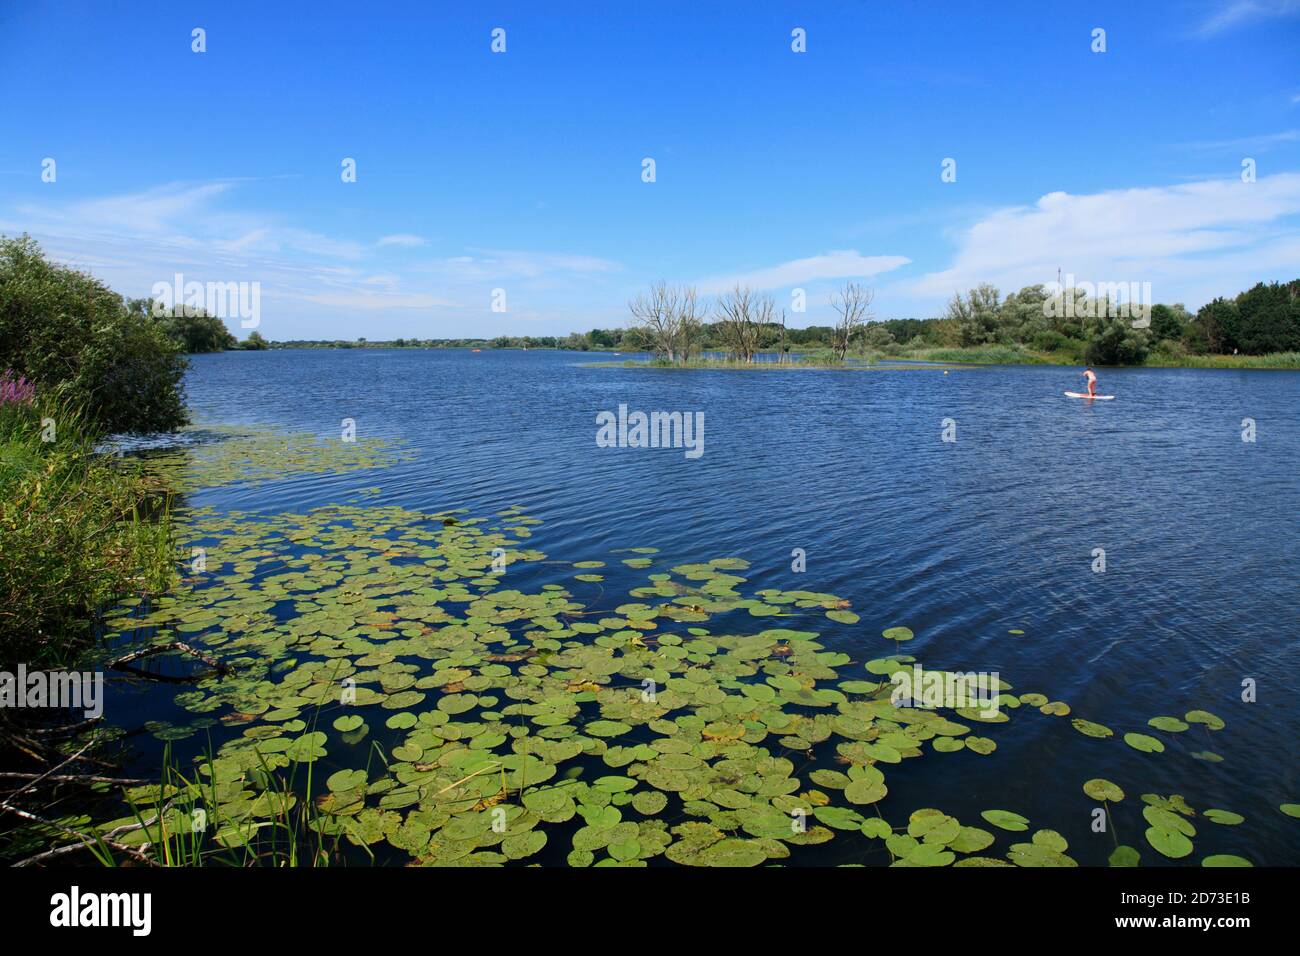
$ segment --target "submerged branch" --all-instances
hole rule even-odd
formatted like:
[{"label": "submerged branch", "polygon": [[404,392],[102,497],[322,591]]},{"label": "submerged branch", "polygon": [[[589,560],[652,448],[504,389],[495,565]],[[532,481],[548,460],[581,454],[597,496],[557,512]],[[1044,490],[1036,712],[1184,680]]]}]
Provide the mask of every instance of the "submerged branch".
[{"label": "submerged branch", "polygon": [[128,666],[131,662],[169,652],[177,651],[194,657],[215,670],[223,676],[233,673],[233,668],[183,642],[175,641],[165,644],[157,645],[135,651],[114,659],[105,665],[110,668],[132,671],[150,677],[155,676]]}]

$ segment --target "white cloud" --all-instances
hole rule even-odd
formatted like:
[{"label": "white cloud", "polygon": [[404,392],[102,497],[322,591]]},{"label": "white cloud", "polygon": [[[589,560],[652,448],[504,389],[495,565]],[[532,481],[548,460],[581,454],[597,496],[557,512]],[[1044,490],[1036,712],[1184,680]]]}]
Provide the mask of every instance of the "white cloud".
[{"label": "white cloud", "polygon": [[1184,144],[1185,148],[1204,150],[1233,149],[1244,149],[1255,150],[1266,149],[1278,144],[1300,140],[1300,130],[1287,130],[1282,132],[1223,140],[1202,141]]},{"label": "white cloud", "polygon": [[201,215],[211,199],[226,192],[231,184],[225,181],[198,185],[173,184],[137,193],[96,199],[75,201],[63,205],[43,206],[24,205],[17,210],[19,214],[52,224],[78,228],[81,232],[107,232],[113,234],[159,234],[174,230],[179,222]]},{"label": "white cloud", "polygon": [[712,294],[724,292],[738,285],[745,286],[760,290],[780,289],[823,280],[867,278],[893,270],[909,264],[911,260],[902,256],[864,256],[855,250],[839,250],[746,272],[712,276],[699,280],[696,284],[701,293]]},{"label": "white cloud", "polygon": [[400,233],[385,236],[378,240],[377,245],[381,247],[386,246],[415,247],[427,245],[427,240],[420,236],[412,234]]},{"label": "white cloud", "polygon": [[[470,248],[464,254],[426,262],[394,264],[392,250],[427,245],[426,238],[399,232],[363,242],[298,227],[273,214],[238,210],[232,201],[237,181],[202,184],[172,184],[138,192],[84,200],[53,200],[0,209],[0,234],[30,233],[53,259],[88,271],[125,296],[146,296],[157,281],[171,282],[177,272],[189,281],[258,281],[265,304],[263,334],[280,339],[380,334],[434,336],[500,334],[524,321],[568,325],[583,314],[607,316],[605,278],[622,267],[609,260],[580,254]],[[512,307],[506,315],[490,312],[492,288],[506,286]]]},{"label": "white cloud", "polygon": [[305,296],[307,301],[326,306],[373,311],[381,311],[391,309],[428,309],[461,307],[458,303],[428,294],[392,294],[356,292],[352,293],[336,293],[312,294]]},{"label": "white cloud", "polygon": [[1198,305],[1217,295],[1233,294],[1262,279],[1293,278],[1300,262],[1300,240],[1294,223],[1284,221],[1300,213],[1300,173],[1283,173],[1246,183],[1235,180],[1213,180],[1173,186],[1116,190],[1086,195],[1049,193],[1032,206],[1010,207],[993,213],[958,235],[958,249],[951,267],[898,285],[892,292],[932,303],[984,281],[1007,291],[1055,279],[1058,269],[1090,282],[1150,281],[1155,299]]},{"label": "white cloud", "polygon": [[1228,0],[1200,23],[1195,32],[1205,36],[1217,35],[1239,27],[1266,20],[1289,16],[1300,15],[1300,0]]},{"label": "white cloud", "polygon": [[617,272],[621,267],[616,262],[591,256],[512,250],[469,249],[472,255],[453,256],[425,263],[420,268],[448,281],[477,282],[500,282],[519,279],[538,279],[559,274],[592,274]]}]

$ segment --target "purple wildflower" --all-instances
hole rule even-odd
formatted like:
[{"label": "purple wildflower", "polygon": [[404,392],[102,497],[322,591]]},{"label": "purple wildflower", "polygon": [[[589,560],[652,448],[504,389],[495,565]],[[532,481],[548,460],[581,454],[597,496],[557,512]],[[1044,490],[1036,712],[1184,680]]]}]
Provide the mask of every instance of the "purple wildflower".
[{"label": "purple wildflower", "polygon": [[34,401],[36,392],[35,385],[20,375],[16,376],[10,369],[0,373],[0,405],[11,404],[30,404]]}]

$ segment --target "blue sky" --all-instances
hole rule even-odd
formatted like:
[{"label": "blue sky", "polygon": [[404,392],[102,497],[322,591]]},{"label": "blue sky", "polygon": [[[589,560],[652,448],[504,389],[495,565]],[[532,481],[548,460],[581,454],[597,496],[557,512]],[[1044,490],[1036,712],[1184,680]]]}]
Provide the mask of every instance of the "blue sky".
[{"label": "blue sky", "polygon": [[[988,280],[1007,291],[1066,272],[1086,281],[1150,281],[1155,299],[1196,305],[1256,282],[1300,276],[1300,0],[1184,0],[1180,2],[1020,2],[891,0],[797,3],[86,3],[7,0],[0,11],[0,232],[33,234],[50,253],[137,297],[180,271],[186,280],[261,283],[261,332],[271,339],[546,335],[627,322],[626,300],[659,277],[715,292],[738,280],[768,290],[785,306],[794,287],[807,290],[808,311],[790,324],[829,322],[829,291],[848,278],[873,286],[877,318],[937,315],[952,292]],[[357,182],[341,182],[341,161],[356,159]],[[191,52],[193,28],[206,29],[207,52]],[[491,52],[492,29],[506,30],[506,53]],[[807,53],[792,52],[792,29],[806,30]],[[956,182],[941,182],[943,159],[956,159]],[[1242,183],[1242,159],[1254,159],[1257,181]],[[491,311],[493,289],[506,290],[506,312]],[[642,182],[643,158],[655,159],[656,182]],[[1092,53],[1094,28],[1105,29],[1106,52]],[[43,159],[55,159],[56,181],[41,181]]]}]

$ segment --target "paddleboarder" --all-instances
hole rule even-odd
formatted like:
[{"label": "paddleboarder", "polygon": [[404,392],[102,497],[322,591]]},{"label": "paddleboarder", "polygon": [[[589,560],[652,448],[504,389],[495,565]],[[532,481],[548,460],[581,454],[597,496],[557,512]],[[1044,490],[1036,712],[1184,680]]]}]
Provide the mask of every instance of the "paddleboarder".
[{"label": "paddleboarder", "polygon": [[1096,391],[1096,386],[1097,378],[1091,367],[1087,367],[1083,374],[1087,383],[1087,391],[1088,397],[1095,397]]}]

